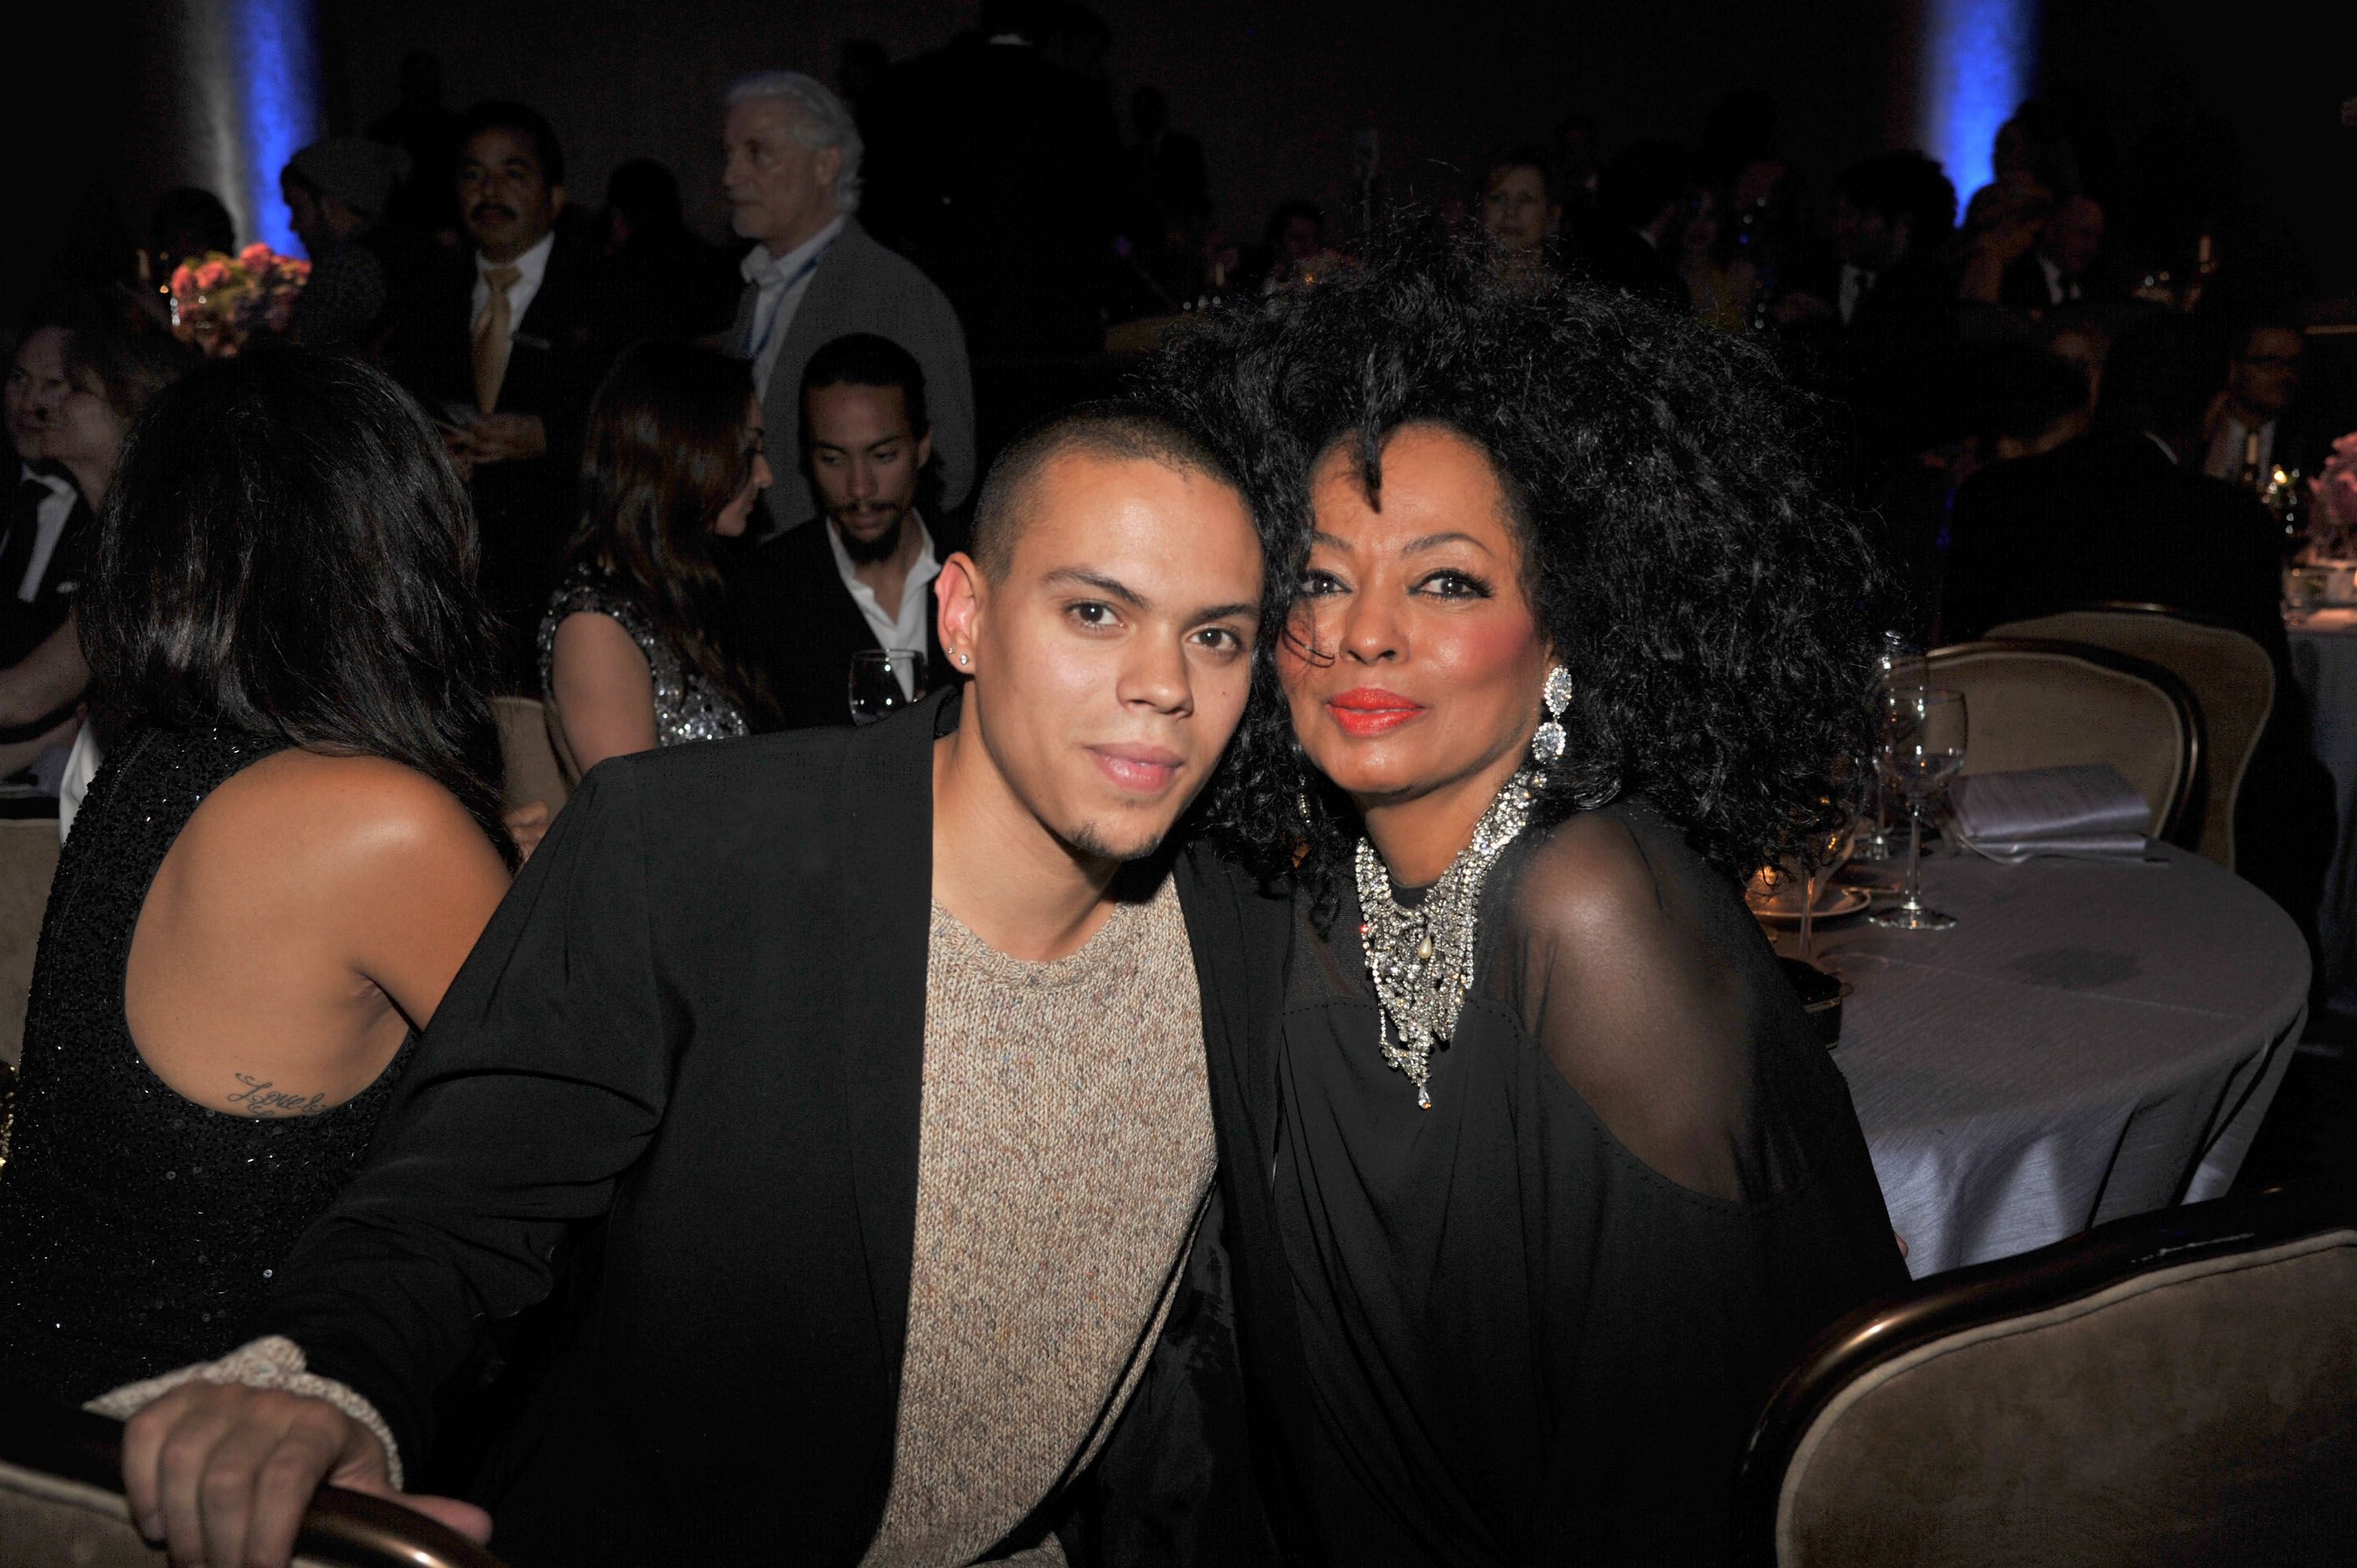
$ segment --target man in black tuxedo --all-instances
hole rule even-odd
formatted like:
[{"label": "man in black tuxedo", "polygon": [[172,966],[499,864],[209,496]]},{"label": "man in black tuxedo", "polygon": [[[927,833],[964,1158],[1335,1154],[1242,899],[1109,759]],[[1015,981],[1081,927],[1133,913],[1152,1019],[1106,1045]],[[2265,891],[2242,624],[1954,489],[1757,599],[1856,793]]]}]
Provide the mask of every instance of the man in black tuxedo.
[{"label": "man in black tuxedo", "polygon": [[14,666],[64,622],[93,519],[70,470],[50,448],[50,438],[62,435],[68,424],[60,413],[77,392],[69,360],[73,329],[59,322],[35,325],[15,347],[6,375],[4,413],[16,471],[4,515],[0,515],[0,670]]},{"label": "man in black tuxedo", "polygon": [[1080,1539],[1111,1475],[1131,1477],[1171,1505],[1161,1539],[1197,1541],[1204,1563],[1254,1561],[1249,1509],[1171,1494],[1220,1484],[1224,1455],[1122,1454],[1125,1403],[1149,1417],[1203,1388],[1204,1361],[1146,1363],[1165,1326],[1195,1316],[1178,1284],[1216,1162],[1210,1086],[1275,1025],[1292,912],[1198,845],[1160,846],[1220,760],[1244,709],[1259,650],[1264,539],[1223,459],[1151,410],[1100,403],[1060,413],[1001,453],[978,503],[975,550],[944,563],[939,634],[969,682],[878,725],[641,753],[596,768],[536,851],[438,1010],[378,1130],[372,1161],[283,1266],[251,1346],[174,1388],[117,1391],[133,1516],[181,1563],[285,1564],[305,1500],[322,1478],[387,1495],[432,1443],[437,1402],[490,1348],[494,1324],[551,1294],[576,1246],[596,1253],[574,1273],[553,1360],[482,1488],[491,1517],[447,1499],[404,1499],[496,1540],[517,1565],[988,1561]]},{"label": "man in black tuxedo", "polygon": [[2213,619],[2248,635],[2266,650],[2276,671],[2276,703],[2244,779],[2236,822],[2239,870],[2309,930],[2335,827],[2330,779],[2309,749],[2309,705],[2293,672],[2280,607],[2281,528],[2252,495],[2201,473],[2204,420],[2226,378],[2225,355],[2212,334],[2182,317],[2164,316],[2140,323],[2117,338],[2107,362],[2093,431],[2052,451],[1998,465],[1972,478],[1958,493],[1942,612],[1943,636],[1963,641],[2006,622],[2103,602],[2152,603]]},{"label": "man in black tuxedo", "polygon": [[598,330],[595,261],[560,240],[554,227],[565,203],[563,150],[547,121],[524,104],[494,101],[478,104],[462,119],[457,181],[460,211],[476,248],[470,266],[445,280],[433,300],[396,328],[385,350],[388,368],[442,424],[451,460],[470,489],[482,540],[484,596],[500,623],[511,680],[528,687],[536,681],[531,646],[574,523],[575,484],[588,403],[611,350]]},{"label": "man in black tuxedo", "polygon": [[1673,247],[1693,193],[1691,159],[1683,148],[1668,142],[1641,142],[1616,156],[1600,176],[1596,220],[1574,232],[1574,254],[1597,279],[1679,314],[1691,310],[1690,294],[1675,270]]},{"label": "man in black tuxedo", "polygon": [[785,729],[849,724],[848,671],[855,652],[901,648],[925,655],[921,686],[910,680],[907,695],[953,682],[933,614],[933,585],[943,562],[967,546],[963,519],[937,505],[925,377],[913,354],[887,338],[860,332],[824,343],[806,362],[800,381],[801,461],[823,523],[790,531],[749,550],[734,596],[744,618],[744,643],[768,671]]},{"label": "man in black tuxedo", "polygon": [[2000,282],[1999,302],[2036,317],[2051,309],[2097,297],[2094,270],[2104,242],[2105,220],[2103,207],[2091,197],[2074,194],[2057,202],[2041,226],[2033,248],[2008,265]]}]

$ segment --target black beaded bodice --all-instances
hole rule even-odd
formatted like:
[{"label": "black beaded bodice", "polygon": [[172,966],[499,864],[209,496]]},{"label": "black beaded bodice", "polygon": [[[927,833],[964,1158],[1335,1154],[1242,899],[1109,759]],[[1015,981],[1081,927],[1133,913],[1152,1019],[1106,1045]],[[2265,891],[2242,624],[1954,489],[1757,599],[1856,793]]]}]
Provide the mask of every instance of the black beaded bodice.
[{"label": "black beaded bodice", "polygon": [[44,919],[31,989],[17,1103],[0,1184],[0,1380],[77,1403],[118,1384],[222,1353],[237,1345],[278,1263],[359,1166],[378,1116],[415,1046],[409,1039],[375,1083],[341,1106],[310,1117],[246,1117],[209,1109],[183,1098],[156,1077],[135,1047],[124,1010],[125,972],[135,924],[156,870],[199,803],[229,777],[284,745],[220,731],[193,736],[147,728],[128,738],[94,779],[59,864]]}]

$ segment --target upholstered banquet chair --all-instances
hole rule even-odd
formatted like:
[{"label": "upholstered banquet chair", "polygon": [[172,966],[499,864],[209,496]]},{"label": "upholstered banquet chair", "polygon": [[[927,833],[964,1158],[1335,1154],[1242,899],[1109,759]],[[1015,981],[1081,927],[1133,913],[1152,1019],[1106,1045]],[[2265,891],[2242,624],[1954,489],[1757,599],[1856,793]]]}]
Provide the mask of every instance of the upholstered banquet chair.
[{"label": "upholstered banquet chair", "polygon": [[2357,1188],[2344,1184],[2233,1197],[2127,1219],[2031,1253],[1932,1277],[1830,1327],[1781,1385],[1753,1438],[1738,1498],[1738,1561],[1758,1568],[1947,1568],[2029,1563],[2047,1568],[2139,1568],[2157,1563],[2347,1564],[2357,1552]]},{"label": "upholstered banquet chair", "polygon": [[[18,1568],[162,1568],[165,1554],[145,1545],[131,1523],[119,1482],[121,1424],[79,1412],[58,1410],[0,1393],[0,1564]],[[500,1568],[499,1558],[432,1520],[382,1498],[327,1487],[314,1500],[297,1541],[296,1568]]]},{"label": "upholstered banquet chair", "polygon": [[2201,811],[2190,847],[2230,871],[2235,868],[2234,812],[2244,778],[2276,701],[2276,673],[2265,650],[2248,635],[2215,622],[2152,604],[2104,604],[2006,624],[1990,629],[1991,639],[2066,639],[2099,646],[2161,666],[2178,678],[2193,694],[2203,718],[2205,740]]},{"label": "upholstered banquet chair", "polygon": [[1974,641],[1933,650],[1926,658],[1931,683],[1964,693],[1969,729],[1964,775],[2099,762],[2114,765],[2152,808],[2147,835],[2179,843],[2192,821],[2205,746],[2201,713],[2181,682],[2157,664],[2088,644],[2058,640]]},{"label": "upholstered banquet chair", "polygon": [[539,700],[519,696],[500,696],[492,699],[500,728],[505,771],[504,805],[510,810],[543,800],[553,813],[561,809],[569,797],[570,786],[549,735],[544,706]]}]

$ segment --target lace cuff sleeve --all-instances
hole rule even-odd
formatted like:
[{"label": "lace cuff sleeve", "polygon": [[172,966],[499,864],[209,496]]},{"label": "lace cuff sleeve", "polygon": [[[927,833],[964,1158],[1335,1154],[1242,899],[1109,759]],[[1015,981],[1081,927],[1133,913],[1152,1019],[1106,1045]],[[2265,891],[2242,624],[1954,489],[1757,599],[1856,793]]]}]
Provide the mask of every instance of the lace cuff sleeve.
[{"label": "lace cuff sleeve", "polygon": [[190,1381],[236,1385],[291,1393],[326,1401],[374,1434],[385,1451],[390,1485],[398,1492],[404,1485],[400,1452],[385,1422],[369,1401],[343,1383],[308,1372],[304,1352],[294,1341],[277,1335],[253,1340],[219,1359],[186,1367],[110,1391],[89,1402],[83,1408],[98,1414],[125,1421],[170,1391]]}]

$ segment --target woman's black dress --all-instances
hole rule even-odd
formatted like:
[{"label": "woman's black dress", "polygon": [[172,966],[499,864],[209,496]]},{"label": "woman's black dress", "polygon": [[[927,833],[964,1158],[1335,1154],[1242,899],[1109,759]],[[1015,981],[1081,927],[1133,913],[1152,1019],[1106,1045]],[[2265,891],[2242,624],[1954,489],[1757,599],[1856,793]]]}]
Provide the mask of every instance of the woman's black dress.
[{"label": "woman's black dress", "polygon": [[1811,1335],[1844,1311],[1907,1282],[1845,1083],[1808,1026],[1738,891],[1644,806],[1618,803],[1511,846],[1484,889],[1474,988],[1452,1043],[1434,1058],[1427,1112],[1406,1078],[1383,1065],[1351,896],[1329,936],[1298,936],[1281,1036],[1282,1116],[1273,1193],[1312,1395],[1310,1452],[1294,1455],[1313,1524],[1333,1563],[1466,1564],[1710,1562],[1726,1557],[1731,1491],[1745,1438],[1773,1382]]},{"label": "woman's black dress", "polygon": [[149,728],[134,735],[99,771],[63,852],[47,909],[31,987],[17,1106],[0,1181],[0,1380],[59,1402],[80,1402],[117,1385],[221,1354],[240,1344],[275,1266],[359,1166],[379,1114],[415,1045],[413,1037],[371,1086],[341,1106],[316,1115],[275,1119],[230,1114],[189,1102],[155,1075],[135,1047],[124,1011],[124,975],[136,921],[156,872],[199,801],[236,772],[284,746],[221,732],[192,736]]}]

